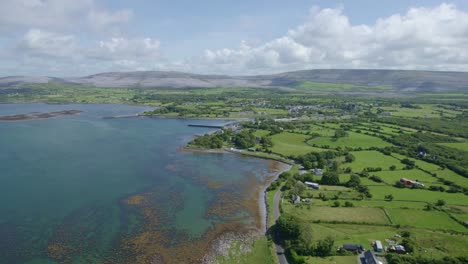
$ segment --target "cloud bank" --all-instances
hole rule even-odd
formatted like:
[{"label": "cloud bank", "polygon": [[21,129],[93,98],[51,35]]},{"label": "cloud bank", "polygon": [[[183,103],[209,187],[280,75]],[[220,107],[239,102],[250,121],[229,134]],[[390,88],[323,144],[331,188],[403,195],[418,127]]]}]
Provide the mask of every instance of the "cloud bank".
[{"label": "cloud bank", "polygon": [[443,4],[433,8],[410,8],[405,15],[397,14],[388,17],[379,19],[372,25],[353,25],[341,9],[324,9],[312,8],[308,21],[294,29],[292,29],[284,36],[255,47],[248,46],[242,43],[238,49],[206,50],[203,59],[204,63],[213,67],[217,66],[225,70],[256,72],[282,71],[311,68],[370,68],[448,70],[468,71],[468,22],[468,14],[459,10],[453,5]]},{"label": "cloud bank", "polygon": [[0,72],[8,74],[46,74],[62,76],[87,74],[105,71],[138,70],[177,70],[204,73],[243,74],[256,74],[316,68],[376,68],[468,71],[468,14],[449,4],[442,4],[438,6],[411,8],[404,13],[378,19],[372,24],[354,25],[341,8],[312,8],[306,21],[277,38],[257,45],[248,45],[243,40],[235,50],[227,48],[214,50],[208,49],[202,54],[193,54],[193,58],[177,61],[165,59],[171,54],[164,54],[164,45],[171,45],[158,39],[131,35],[127,29],[135,14],[131,9],[110,10],[100,6],[92,0],[3,0],[0,4],[0,60]]}]

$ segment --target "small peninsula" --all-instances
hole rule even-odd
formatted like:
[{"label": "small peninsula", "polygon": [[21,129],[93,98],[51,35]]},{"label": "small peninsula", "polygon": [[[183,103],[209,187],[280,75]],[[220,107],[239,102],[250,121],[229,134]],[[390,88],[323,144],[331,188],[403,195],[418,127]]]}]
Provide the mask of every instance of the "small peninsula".
[{"label": "small peninsula", "polygon": [[61,110],[63,111],[45,112],[34,112],[26,114],[21,114],[5,116],[0,116],[0,121],[17,121],[26,120],[43,119],[66,115],[76,115],[84,111],[76,110]]}]

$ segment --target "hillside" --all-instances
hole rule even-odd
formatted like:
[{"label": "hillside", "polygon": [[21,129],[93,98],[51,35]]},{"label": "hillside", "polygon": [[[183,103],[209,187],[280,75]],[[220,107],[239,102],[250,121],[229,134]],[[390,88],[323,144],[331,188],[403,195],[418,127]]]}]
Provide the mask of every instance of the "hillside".
[{"label": "hillside", "polygon": [[202,87],[210,88],[217,87],[245,87],[303,89],[314,91],[359,91],[374,92],[383,90],[395,92],[459,92],[464,93],[468,87],[468,72],[408,71],[399,70],[310,70],[298,71],[269,75],[243,76],[213,75],[204,75],[179,72],[150,71],[132,72],[115,72],[103,73],[82,77],[63,78],[45,77],[13,76],[0,78],[0,89],[11,88],[20,88],[24,84],[53,82],[109,88],[156,88],[160,87],[171,88]]}]

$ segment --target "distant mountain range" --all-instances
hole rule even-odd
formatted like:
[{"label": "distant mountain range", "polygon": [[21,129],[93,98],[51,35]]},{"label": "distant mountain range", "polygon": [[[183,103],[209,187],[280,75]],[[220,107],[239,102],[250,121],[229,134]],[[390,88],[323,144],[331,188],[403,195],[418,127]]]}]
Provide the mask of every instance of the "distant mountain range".
[{"label": "distant mountain range", "polygon": [[331,87],[325,84],[334,84],[334,91],[342,86],[349,91],[356,89],[367,89],[371,90],[384,87],[394,92],[459,92],[466,93],[468,89],[468,72],[413,71],[409,70],[346,70],[330,69],[328,70],[307,70],[268,75],[244,76],[214,75],[206,75],[177,72],[151,71],[129,72],[115,72],[103,73],[82,77],[61,78],[51,77],[11,76],[0,78],[0,89],[5,88],[20,87],[25,84],[44,83],[52,82],[88,86],[115,88],[158,88],[215,87],[247,87],[320,90],[324,87]]}]

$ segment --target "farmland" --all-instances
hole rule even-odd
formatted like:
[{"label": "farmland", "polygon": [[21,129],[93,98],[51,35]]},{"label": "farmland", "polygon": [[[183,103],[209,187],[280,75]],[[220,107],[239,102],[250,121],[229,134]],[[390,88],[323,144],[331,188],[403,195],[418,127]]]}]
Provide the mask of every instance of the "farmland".
[{"label": "farmland", "polygon": [[285,132],[272,136],[272,140],[274,144],[272,148],[272,152],[281,154],[287,156],[295,154],[305,154],[312,151],[322,151],[322,149],[310,146],[311,145],[305,144],[309,136],[301,134],[294,133]]},{"label": "farmland", "polygon": [[[401,150],[406,148],[393,145],[391,139],[403,134],[409,135],[419,132],[411,128],[379,122],[316,122],[303,124],[297,121],[296,129],[288,129],[271,136],[273,143],[272,152],[285,157],[295,157],[311,153],[318,153],[347,150],[352,159],[346,161],[340,153],[323,168],[327,171],[337,171],[339,176],[339,186],[322,185],[320,190],[299,190],[296,183],[305,177],[295,174],[284,183],[287,189],[281,208],[284,214],[291,215],[312,229],[315,243],[330,236],[334,238],[335,249],[345,243],[356,243],[369,247],[374,240],[403,242],[399,235],[404,231],[411,233],[411,241],[418,246],[411,251],[413,255],[429,254],[435,258],[465,256],[464,252],[459,249],[460,244],[468,243],[468,230],[462,223],[468,219],[468,195],[462,191],[449,191],[468,187],[468,179],[457,173],[438,164],[414,155],[405,155]],[[306,255],[304,260],[309,263],[352,263],[354,259],[343,256],[333,256],[325,258],[310,257]],[[423,189],[394,186],[403,177],[425,185]],[[304,202],[295,205],[290,198],[293,193],[299,194],[303,198],[311,198],[311,202]],[[359,175],[361,188],[346,187],[353,175]],[[346,136],[335,138],[335,131],[347,127]],[[307,176],[309,181],[319,182],[323,181],[324,176]],[[440,143],[447,148],[452,144],[463,146],[464,143]],[[265,130],[256,130],[258,135],[269,136]],[[332,163],[340,164],[338,168],[333,168]],[[313,166],[322,166],[316,160]],[[358,189],[366,189],[364,194]],[[433,133],[443,136],[438,131]]]},{"label": "farmland", "polygon": [[[237,130],[226,129],[192,141],[189,146],[224,149],[236,148],[246,155],[279,160],[294,164],[294,170],[284,175],[268,189],[267,202],[271,205],[275,192],[282,186],[285,190],[281,205],[282,215],[291,216],[306,230],[311,230],[309,239],[285,237],[281,242],[288,252],[295,252],[308,263],[354,263],[357,257],[336,250],[345,243],[360,244],[369,249],[371,241],[381,240],[387,248],[390,240],[402,244],[406,238],[414,248],[407,256],[417,258],[468,257],[464,249],[468,243],[468,228],[462,224],[468,220],[468,122],[467,118],[468,98],[465,94],[408,94],[406,98],[329,94],[339,91],[369,91],[370,87],[348,84],[329,84],[301,81],[293,90],[220,87],[215,88],[145,89],[130,88],[125,89],[86,87],[69,84],[29,84],[12,94],[0,94],[0,102],[97,103],[120,103],[153,106],[143,115],[184,118],[234,118],[239,120]],[[219,259],[219,263],[275,263],[276,259],[272,257],[272,242],[270,237],[250,243],[252,251],[244,252],[240,244],[233,244],[229,254]],[[325,254],[315,252],[317,245],[331,236],[333,247]],[[298,204],[292,204],[292,194],[312,200]],[[320,183],[320,190],[305,187],[304,181]],[[384,94],[390,87],[380,86],[371,88]],[[314,175],[314,168],[322,168],[323,175]],[[278,225],[269,218],[269,226],[274,230]],[[401,178],[409,179],[413,184],[400,183]]]},{"label": "farmland", "polygon": [[350,153],[356,157],[355,161],[348,165],[355,171],[361,171],[367,167],[379,167],[384,170],[388,170],[390,166],[395,165],[397,169],[401,169],[405,166],[399,162],[400,161],[390,156],[387,156],[377,151],[359,151],[355,152]]},{"label": "farmland", "polygon": [[434,212],[421,210],[401,209],[387,209],[387,211],[394,222],[404,226],[418,227],[430,229],[452,230],[454,231],[465,232],[466,228],[458,224],[445,213],[441,212]]},{"label": "farmland", "polygon": [[[367,223],[374,224],[389,224],[389,222],[383,211],[379,208],[367,207],[345,208],[325,207],[315,206],[310,209],[304,210],[297,210],[296,213],[297,217],[306,221],[321,221],[330,222],[328,221],[346,222],[350,221],[351,218],[353,222]],[[285,205],[283,208],[285,211],[292,210],[291,205]]]},{"label": "farmland", "polygon": [[468,151],[468,142],[463,142],[461,143],[440,143],[438,144],[453,148],[459,149],[464,151]]},{"label": "farmland", "polygon": [[384,147],[392,145],[384,141],[379,138],[370,136],[363,134],[352,132],[348,132],[349,135],[346,137],[336,139],[336,140],[331,137],[319,137],[308,142],[310,144],[320,146],[325,146],[334,148],[338,147],[345,148],[343,147],[358,148],[362,148],[366,149],[372,147]]},{"label": "farmland", "polygon": [[[392,243],[409,243],[410,256],[420,257],[429,252],[435,258],[467,256],[457,247],[468,242],[468,229],[462,223],[468,219],[468,179],[460,168],[466,160],[466,155],[456,151],[464,151],[465,138],[454,138],[445,133],[460,133],[446,127],[438,128],[438,120],[433,127],[428,126],[422,131],[411,127],[404,121],[402,126],[395,123],[395,116],[406,119],[423,118],[441,119],[460,115],[464,111],[447,109],[436,104],[419,105],[405,107],[393,106],[379,108],[378,112],[389,111],[396,114],[389,118],[345,120],[310,120],[276,121],[263,117],[244,125],[244,129],[252,132],[260,141],[252,143],[257,155],[264,153],[290,159],[303,166],[301,173],[292,172],[273,185],[273,189],[282,186],[286,189],[281,206],[283,214],[292,217],[303,226],[304,230],[312,230],[312,240],[288,241],[289,248],[295,255],[290,257],[293,262],[299,258],[308,263],[354,262],[355,258],[340,255],[339,246],[346,243],[356,243],[368,248],[373,241],[382,240],[387,248]],[[331,237],[334,245],[327,257],[318,258],[312,253],[318,245]],[[305,180],[321,184],[320,191],[305,187]],[[308,200],[297,204],[292,203],[293,194]],[[314,175],[312,168],[321,168],[324,175]],[[267,196],[270,204],[274,191],[270,191]],[[401,182],[402,177],[410,180],[411,184]],[[328,114],[335,115],[340,112],[335,109]],[[232,146],[236,142],[226,142],[226,147]],[[403,239],[401,234],[413,234]],[[453,160],[453,155],[462,155]]]}]

